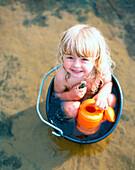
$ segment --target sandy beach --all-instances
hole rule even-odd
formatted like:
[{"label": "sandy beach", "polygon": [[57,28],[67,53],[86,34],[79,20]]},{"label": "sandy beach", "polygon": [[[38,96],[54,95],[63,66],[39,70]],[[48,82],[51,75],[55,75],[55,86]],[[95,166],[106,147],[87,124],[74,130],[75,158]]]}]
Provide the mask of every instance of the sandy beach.
[{"label": "sandy beach", "polygon": [[[126,4],[118,2],[104,0],[93,3],[88,0],[83,2],[73,3],[69,2],[55,1],[50,2],[43,0],[39,2],[35,1],[30,2],[25,0],[15,1],[11,2],[4,2],[0,1],[0,88],[0,169],[5,170],[11,169],[50,170],[112,170],[131,170],[135,169],[135,135],[134,131],[135,125],[135,87],[135,53],[134,49],[135,39],[134,41],[135,25],[134,18],[135,14],[133,9],[134,5],[134,0]],[[111,51],[112,57],[117,66],[114,72],[121,86],[123,93],[124,104],[121,118],[116,128],[112,134],[100,142],[92,144],[78,144],[67,140],[61,137],[57,137],[51,134],[52,129],[41,122],[36,112],[36,103],[40,84],[44,75],[55,66],[55,59],[57,48],[61,33],[71,26],[81,23],[86,23],[95,26],[101,31],[108,41]],[[45,107],[46,96],[42,95],[40,107],[44,117],[46,118]],[[42,92],[45,94],[46,89]]]}]

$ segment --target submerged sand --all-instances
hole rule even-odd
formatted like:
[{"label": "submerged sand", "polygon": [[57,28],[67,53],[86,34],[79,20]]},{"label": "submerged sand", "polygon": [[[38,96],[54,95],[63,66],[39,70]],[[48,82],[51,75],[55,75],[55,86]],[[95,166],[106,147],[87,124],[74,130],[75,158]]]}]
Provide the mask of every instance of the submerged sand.
[{"label": "submerged sand", "polygon": [[[108,40],[112,53],[112,57],[117,66],[114,72],[122,88],[124,100],[124,105],[122,115],[119,124],[113,133],[105,139],[97,143],[88,145],[82,144],[77,144],[60,137],[56,137],[51,134],[52,129],[42,123],[37,115],[35,107],[39,88],[42,78],[48,71],[54,67],[58,43],[61,33],[73,25],[80,23],[76,15],[65,10],[59,12],[61,17],[63,18],[52,15],[52,11],[46,10],[42,15],[47,16],[47,20],[41,25],[34,22],[35,13],[28,11],[27,6],[18,2],[2,6],[0,3],[0,88],[0,169],[50,169],[61,170],[76,169],[81,170],[86,169],[96,169],[100,170],[105,169],[131,169],[135,169],[135,141],[134,143],[135,135],[134,131],[135,125],[135,104],[134,106],[135,98],[134,94],[135,90],[135,66],[134,56],[131,58],[130,43],[128,47],[129,40],[125,41],[125,37],[127,33],[121,19],[115,16],[113,21],[107,22],[100,17],[93,13],[91,6],[87,14],[87,20],[83,22],[90,24],[98,28]],[[45,95],[43,95],[41,101],[41,109],[44,116],[45,114],[44,104],[45,99]],[[86,15],[82,10],[83,15],[82,18]],[[56,12],[55,8],[52,9]]]}]

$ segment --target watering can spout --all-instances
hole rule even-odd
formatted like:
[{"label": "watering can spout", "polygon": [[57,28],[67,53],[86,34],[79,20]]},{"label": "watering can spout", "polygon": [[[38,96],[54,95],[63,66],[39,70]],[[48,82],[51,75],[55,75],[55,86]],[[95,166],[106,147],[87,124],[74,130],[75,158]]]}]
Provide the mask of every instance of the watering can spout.
[{"label": "watering can spout", "polygon": [[115,122],[115,113],[113,108],[112,107],[108,107],[108,109],[104,111],[105,117],[109,122]]}]

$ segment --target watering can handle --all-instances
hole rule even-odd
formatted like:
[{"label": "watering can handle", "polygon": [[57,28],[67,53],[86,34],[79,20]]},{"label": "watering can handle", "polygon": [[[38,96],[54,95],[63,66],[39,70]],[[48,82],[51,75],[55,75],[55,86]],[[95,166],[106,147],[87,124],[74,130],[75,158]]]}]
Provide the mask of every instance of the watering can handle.
[{"label": "watering can handle", "polygon": [[40,99],[41,95],[44,82],[47,76],[58,68],[59,68],[61,64],[57,66],[51,70],[43,77],[40,88],[37,100],[36,108],[38,115],[42,122],[53,128],[58,131],[58,133],[54,131],[52,131],[52,135],[53,134],[57,136],[63,136],[63,131],[57,127],[45,120],[42,116],[40,112],[39,107]]}]

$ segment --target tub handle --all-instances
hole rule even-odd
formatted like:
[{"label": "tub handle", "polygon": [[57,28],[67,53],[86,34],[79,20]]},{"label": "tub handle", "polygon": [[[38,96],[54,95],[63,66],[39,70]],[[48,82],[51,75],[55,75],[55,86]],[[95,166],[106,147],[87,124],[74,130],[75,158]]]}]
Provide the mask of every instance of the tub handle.
[{"label": "tub handle", "polygon": [[40,112],[39,107],[40,99],[41,95],[44,82],[47,76],[58,68],[59,68],[61,64],[57,66],[51,70],[43,77],[40,88],[37,100],[36,108],[38,115],[42,122],[46,124],[56,130],[58,132],[52,131],[52,134],[58,136],[63,136],[63,131],[57,127],[45,120],[42,116]]}]

